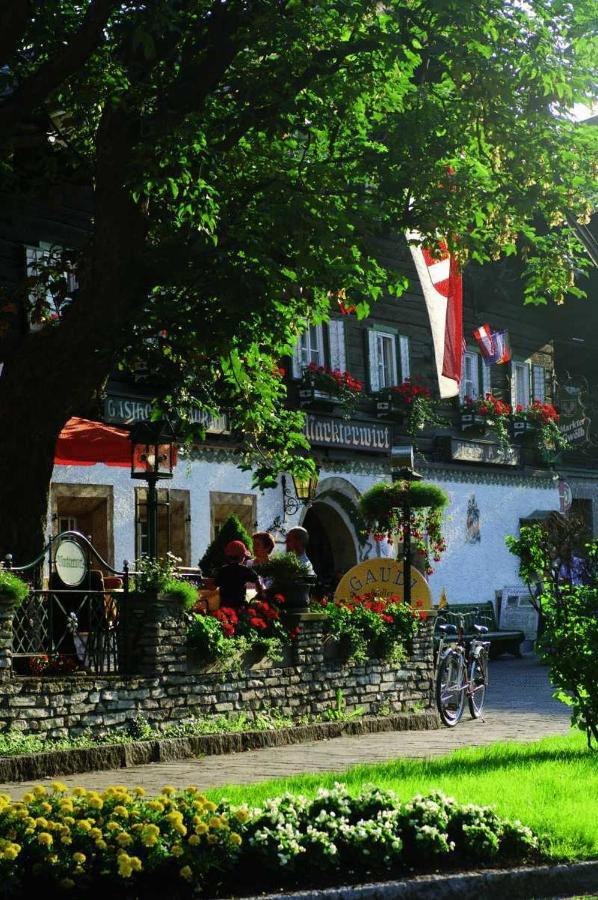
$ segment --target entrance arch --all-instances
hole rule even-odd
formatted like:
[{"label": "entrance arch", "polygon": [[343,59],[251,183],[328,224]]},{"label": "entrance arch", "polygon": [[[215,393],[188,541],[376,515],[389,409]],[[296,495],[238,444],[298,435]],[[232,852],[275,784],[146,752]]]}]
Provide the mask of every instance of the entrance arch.
[{"label": "entrance arch", "polygon": [[330,499],[320,499],[316,496],[315,500],[306,513],[302,524],[308,530],[310,537],[308,553],[321,584],[328,589],[333,589],[341,576],[358,562],[358,549],[354,530],[344,512]]}]

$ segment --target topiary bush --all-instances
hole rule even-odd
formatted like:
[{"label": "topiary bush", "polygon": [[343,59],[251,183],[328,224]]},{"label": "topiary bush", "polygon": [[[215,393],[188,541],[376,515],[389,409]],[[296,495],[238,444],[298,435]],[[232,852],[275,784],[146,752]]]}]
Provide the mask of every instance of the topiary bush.
[{"label": "topiary bush", "polygon": [[224,554],[224,548],[230,541],[239,540],[243,542],[251,553],[252,547],[252,541],[251,537],[237,516],[233,514],[226,519],[217,535],[208,547],[200,561],[200,566],[204,574],[208,576],[214,576],[221,567],[228,561]]}]

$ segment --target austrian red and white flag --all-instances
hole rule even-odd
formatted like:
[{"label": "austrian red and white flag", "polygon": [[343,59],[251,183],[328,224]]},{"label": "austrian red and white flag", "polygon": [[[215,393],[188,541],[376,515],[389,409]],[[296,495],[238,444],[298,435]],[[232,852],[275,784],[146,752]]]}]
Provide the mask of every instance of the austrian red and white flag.
[{"label": "austrian red and white flag", "polygon": [[[436,258],[427,250],[418,245],[410,244],[410,248],[422,288],[431,327],[440,395],[443,399],[458,396],[461,376],[463,341],[462,298],[462,277],[455,260],[448,251],[445,245],[440,245],[441,254]],[[407,240],[412,241],[421,240],[421,236],[415,232],[407,233]]]}]

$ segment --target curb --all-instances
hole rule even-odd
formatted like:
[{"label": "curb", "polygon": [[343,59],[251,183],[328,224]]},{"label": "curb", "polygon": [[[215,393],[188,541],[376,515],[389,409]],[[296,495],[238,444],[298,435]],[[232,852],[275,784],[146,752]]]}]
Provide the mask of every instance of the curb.
[{"label": "curb", "polygon": [[511,900],[549,900],[553,898],[573,897],[581,892],[598,889],[598,860],[577,863],[522,867],[502,870],[490,870],[456,874],[419,876],[405,880],[281,894],[273,894],[244,898],[244,900],[454,900],[480,900],[504,900],[506,895]]},{"label": "curb", "polygon": [[417,713],[402,713],[380,718],[368,717],[345,721],[320,723],[266,731],[246,731],[138,741],[127,744],[107,744],[93,747],[0,757],[0,782],[17,782],[96,771],[124,768],[158,762],[166,762],[212,755],[219,755],[353,735],[359,735],[393,731],[430,730],[441,727],[437,713],[431,710]]}]

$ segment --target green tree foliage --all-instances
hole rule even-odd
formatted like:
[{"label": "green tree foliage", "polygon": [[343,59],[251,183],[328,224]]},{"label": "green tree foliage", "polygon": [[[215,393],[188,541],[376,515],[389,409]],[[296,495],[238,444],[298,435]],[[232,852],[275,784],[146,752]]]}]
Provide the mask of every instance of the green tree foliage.
[{"label": "green tree foliage", "polygon": [[522,527],[519,538],[507,537],[507,546],[520,560],[520,574],[529,586],[531,602],[540,614],[539,652],[550,668],[550,678],[556,690],[554,695],[572,708],[572,724],[585,731],[589,747],[598,745],[598,675],[596,664],[598,649],[598,541],[593,540],[582,548],[580,544],[582,525],[573,518],[568,519],[555,512],[544,524]]},{"label": "green tree foliage", "polygon": [[251,553],[252,543],[251,537],[237,516],[233,514],[226,519],[215,538],[209,545],[204,555],[200,561],[200,566],[205,575],[214,576],[219,568],[228,561],[224,554],[224,547],[231,541],[236,540],[243,541]]},{"label": "green tree foliage", "polygon": [[[328,0],[320,4],[301,0],[160,0],[145,4],[125,4],[116,0],[49,0],[41,5],[18,0],[0,12],[0,191],[17,204],[86,186],[92,194],[89,230],[73,254],[81,288],[60,322],[29,333],[18,305],[0,353],[5,366],[0,385],[0,485],[9,482],[22,446],[35,427],[38,443],[27,514],[43,519],[54,441],[67,416],[91,406],[114,364],[146,367],[161,385],[158,408],[224,410],[244,437],[242,465],[253,467],[259,483],[272,486],[277,472],[307,465],[296,452],[306,446],[300,414],[284,409],[285,392],[278,365],[307,324],[327,317],[331,293],[342,289],[361,317],[384,291],[399,296],[407,285],[404,276],[388,270],[373,252],[375,236],[414,231],[432,248],[442,236],[463,263],[519,253],[526,264],[526,300],[538,303],[579,291],[573,274],[585,266],[582,249],[568,220],[588,218],[595,182],[594,129],[575,126],[567,116],[575,102],[589,101],[593,88],[592,0],[467,0]],[[13,481],[0,498],[1,507],[16,510],[25,488]],[[19,535],[15,516],[7,516],[0,544]]]}]

